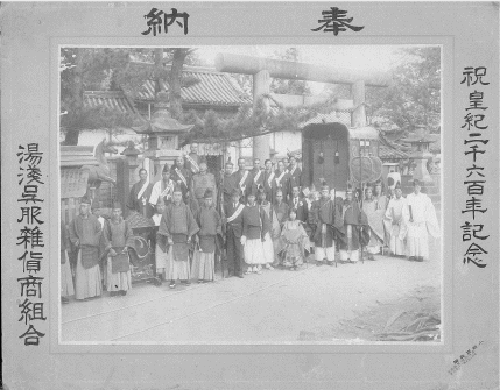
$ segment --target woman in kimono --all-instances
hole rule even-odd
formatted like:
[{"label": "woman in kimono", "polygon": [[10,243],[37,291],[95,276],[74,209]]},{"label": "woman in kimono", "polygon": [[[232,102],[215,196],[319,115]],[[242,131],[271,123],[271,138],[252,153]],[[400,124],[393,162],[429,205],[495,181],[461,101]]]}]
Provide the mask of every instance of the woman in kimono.
[{"label": "woman in kimono", "polygon": [[304,250],[307,244],[307,234],[304,229],[301,221],[296,219],[296,214],[295,209],[292,208],[289,213],[289,220],[284,222],[281,234],[282,243],[285,254],[284,267],[293,270],[297,270],[298,266],[302,266],[304,259]]},{"label": "woman in kimono", "polygon": [[106,275],[106,281],[107,291],[113,296],[125,296],[128,290],[132,289],[132,280],[131,265],[129,260],[128,249],[133,247],[132,236],[132,231],[127,221],[121,217],[122,212],[120,204],[113,204],[111,220],[107,221],[103,232],[106,245],[107,254]]},{"label": "woman in kimono", "polygon": [[193,260],[191,268],[191,277],[197,280],[198,283],[205,283],[215,281],[214,264],[214,257],[216,246],[217,235],[222,233],[221,228],[221,220],[219,214],[213,205],[213,193],[210,189],[206,189],[204,196],[204,203],[194,217],[199,227],[198,235],[195,236],[197,246],[193,255]]}]

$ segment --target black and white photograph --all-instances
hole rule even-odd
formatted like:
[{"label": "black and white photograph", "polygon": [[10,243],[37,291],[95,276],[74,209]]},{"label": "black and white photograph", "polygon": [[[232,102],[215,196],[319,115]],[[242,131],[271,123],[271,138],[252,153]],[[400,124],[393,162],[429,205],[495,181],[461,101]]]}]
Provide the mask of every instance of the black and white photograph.
[{"label": "black and white photograph", "polygon": [[442,200],[442,48],[440,44],[282,45],[252,45],[150,46],[60,46],[59,93],[60,295],[59,343],[64,344],[251,344],[402,344],[439,345],[445,337],[442,331],[443,287]]}]

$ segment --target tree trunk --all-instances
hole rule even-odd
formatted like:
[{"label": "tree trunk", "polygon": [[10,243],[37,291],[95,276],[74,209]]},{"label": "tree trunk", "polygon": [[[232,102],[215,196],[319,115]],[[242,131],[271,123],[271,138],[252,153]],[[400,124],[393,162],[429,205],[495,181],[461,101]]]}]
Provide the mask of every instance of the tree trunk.
[{"label": "tree trunk", "polygon": [[170,108],[169,110],[172,118],[179,119],[182,113],[182,99],[181,95],[182,79],[182,75],[184,63],[185,58],[189,51],[185,49],[174,49],[174,56],[172,61],[171,68],[169,83],[169,94]]},{"label": "tree trunk", "polygon": [[[74,73],[74,78],[71,90],[72,99],[71,108],[77,112],[81,110],[84,104],[83,99],[83,94],[84,90],[83,83],[83,55],[85,49],[77,48],[75,52],[76,56],[76,67],[73,69]],[[77,146],[79,137],[79,123],[76,121],[69,121],[68,127],[63,144],[65,146]]]}]

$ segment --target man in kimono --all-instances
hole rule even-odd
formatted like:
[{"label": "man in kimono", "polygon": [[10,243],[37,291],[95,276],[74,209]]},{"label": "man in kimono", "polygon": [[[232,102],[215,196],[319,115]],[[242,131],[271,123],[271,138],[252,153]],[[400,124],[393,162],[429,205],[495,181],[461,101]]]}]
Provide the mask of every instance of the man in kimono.
[{"label": "man in kimono", "polygon": [[[155,239],[155,273],[162,281],[165,280],[165,274],[168,264],[168,251],[164,247],[160,246],[161,235],[157,231]],[[159,227],[161,223],[162,217],[165,210],[165,206],[162,198],[159,198],[157,202],[156,209],[155,213],[152,218],[154,225]]]},{"label": "man in kimono", "polygon": [[149,202],[152,207],[155,207],[160,197],[162,198],[165,205],[171,203],[172,199],[173,192],[175,185],[174,181],[170,178],[171,172],[168,167],[168,164],[165,164],[162,173],[162,179],[154,184],[152,192],[150,197]]},{"label": "man in kimono", "polygon": [[246,274],[253,272],[259,275],[262,275],[262,266],[267,260],[264,254],[264,242],[271,239],[269,233],[269,222],[265,212],[256,202],[256,197],[254,193],[250,192],[247,197],[248,202],[242,212],[242,230],[241,243],[244,248],[244,256],[245,262],[248,268]]},{"label": "man in kimono", "polygon": [[107,256],[107,266],[106,279],[107,291],[113,296],[125,296],[128,290],[132,289],[132,277],[129,260],[128,247],[133,248],[132,231],[127,221],[122,218],[122,213],[121,206],[117,203],[113,204],[111,220],[106,221],[104,229],[104,236],[106,244]]},{"label": "man in kimono", "polygon": [[275,202],[272,207],[271,214],[271,219],[270,224],[275,227],[272,229],[273,237],[272,235],[274,250],[274,266],[281,265],[281,255],[282,247],[281,236],[281,232],[283,224],[287,219],[289,214],[289,207],[283,200],[283,193],[279,188],[276,192],[276,197]]},{"label": "man in kimono", "polygon": [[302,173],[301,169],[297,167],[296,157],[295,156],[291,156],[289,160],[290,162],[289,172],[290,178],[290,188],[297,186],[300,190],[302,186],[302,182],[301,179]]},{"label": "man in kimono", "polygon": [[90,212],[91,208],[91,201],[87,198],[81,198],[79,213],[70,225],[70,240],[77,249],[76,278],[76,299],[79,301],[85,301],[89,298],[99,297],[101,294],[101,279],[99,263],[100,254],[99,249],[101,234],[101,226],[97,218]]},{"label": "man in kimono", "polygon": [[202,160],[199,164],[199,172],[192,177],[192,194],[197,201],[200,208],[204,203],[204,195],[207,189],[211,190],[215,199],[217,199],[217,187],[215,178],[213,174],[207,171],[207,166],[206,162]]},{"label": "man in kimono", "polygon": [[69,254],[71,251],[71,245],[70,238],[68,230],[61,220],[61,303],[66,304],[70,302],[69,297],[74,296],[74,290],[72,274],[70,261]]},{"label": "man in kimono", "polygon": [[[382,220],[384,219],[385,213],[387,209],[389,198],[383,191],[382,183],[380,179],[375,182],[373,196],[378,208],[382,214]],[[382,246],[388,248],[390,239],[385,227],[384,223],[382,221],[383,231],[383,241]]]},{"label": "man in kimono", "polygon": [[407,243],[409,259],[411,261],[421,262],[429,258],[428,239],[430,235],[438,238],[440,234],[435,209],[428,195],[421,192],[421,184],[418,179],[414,179],[414,192],[408,194],[406,199],[407,203],[407,207],[403,207],[403,219],[404,229],[400,234],[400,238],[407,237]]},{"label": "man in kimono", "polygon": [[240,191],[237,189],[233,189],[231,201],[225,205],[226,227],[226,251],[228,274],[230,276],[236,276],[243,279],[243,249],[240,241],[242,230],[241,213],[245,206],[240,201]]},{"label": "man in kimono", "polygon": [[294,209],[296,214],[296,219],[303,222],[307,222],[308,213],[308,209],[305,200],[300,197],[300,192],[298,186],[294,186],[292,189],[292,196],[288,204],[290,209]]},{"label": "man in kimono", "polygon": [[190,189],[191,179],[191,174],[190,170],[184,168],[184,157],[179,155],[176,159],[175,165],[171,169],[171,178],[175,183],[176,185],[180,185],[182,190],[184,199],[186,199],[188,193]]},{"label": "man in kimono", "polygon": [[198,233],[195,237],[197,243],[191,269],[191,277],[197,279],[198,283],[204,283],[215,281],[214,264],[214,257],[216,246],[217,235],[222,234],[221,229],[221,222],[219,214],[213,205],[213,194],[211,190],[207,189],[204,195],[204,203],[199,210],[195,217],[197,223],[199,227]]},{"label": "man in kimono", "polygon": [[188,206],[183,202],[182,189],[178,186],[174,189],[173,202],[167,206],[161,220],[159,232],[161,250],[169,252],[169,262],[166,272],[166,279],[170,280],[169,288],[175,289],[177,278],[184,284],[189,284],[190,276],[189,253],[191,238],[199,229],[197,224]]},{"label": "man in kimono", "polygon": [[240,202],[244,204],[248,194],[251,190],[252,186],[252,179],[251,175],[248,170],[245,169],[245,159],[240,157],[238,160],[238,164],[239,170],[233,173],[233,178],[235,186],[239,189],[241,195]]},{"label": "man in kimono", "polygon": [[329,186],[325,184],[322,186],[321,197],[315,204],[316,230],[314,239],[315,245],[316,265],[321,266],[325,262],[330,265],[333,265],[335,258],[335,244],[334,240],[335,236],[334,225],[339,223],[338,213],[334,204],[330,197],[330,191]]},{"label": "man in kimono", "polygon": [[272,162],[270,159],[266,159],[265,164],[265,170],[262,174],[263,178],[263,186],[266,193],[266,198],[272,202],[275,198],[275,194],[273,191],[273,186],[275,173]]},{"label": "man in kimono", "polygon": [[236,188],[236,184],[234,182],[233,175],[232,177],[234,167],[232,162],[231,161],[227,161],[225,165],[224,175],[223,182],[224,204],[225,205],[229,204],[231,202],[232,194],[233,190]]},{"label": "man in kimono", "polygon": [[198,145],[197,143],[192,143],[190,146],[190,153],[185,156],[186,160],[187,160],[186,164],[188,169],[190,170],[192,174],[196,174],[199,170],[199,166]]},{"label": "man in kimono", "polygon": [[254,166],[251,172],[250,171],[252,182],[252,186],[251,188],[252,192],[256,193],[263,184],[263,180],[264,178],[263,171],[261,170],[261,166],[260,159],[255,157],[254,162]]},{"label": "man in kimono", "polygon": [[143,215],[144,211],[146,214],[146,218],[151,218],[154,211],[154,207],[147,203],[150,197],[153,189],[153,184],[149,182],[149,177],[147,169],[140,169],[139,174],[140,180],[132,186],[127,202],[127,207],[130,212],[135,211]]},{"label": "man in kimono", "polygon": [[363,226],[367,225],[366,215],[360,209],[358,201],[354,198],[352,188],[349,186],[345,194],[346,198],[343,207],[343,226],[340,230],[338,237],[340,261],[345,262],[357,263],[361,258],[361,252],[360,254],[361,245],[365,246],[369,239],[363,227]]},{"label": "man in kimono", "polygon": [[289,191],[289,175],[285,169],[284,162],[278,162],[278,168],[275,173],[275,176],[273,182],[273,191],[276,195],[277,190],[281,190],[282,194],[282,198],[285,203],[289,202],[288,201]]},{"label": "man in kimono", "polygon": [[405,255],[405,250],[404,241],[400,239],[401,226],[403,222],[403,210],[407,205],[406,199],[402,197],[402,190],[399,181],[395,186],[394,192],[395,194],[394,198],[390,199],[388,205],[385,215],[384,224],[389,237],[389,246],[390,254],[396,256],[401,256]]}]

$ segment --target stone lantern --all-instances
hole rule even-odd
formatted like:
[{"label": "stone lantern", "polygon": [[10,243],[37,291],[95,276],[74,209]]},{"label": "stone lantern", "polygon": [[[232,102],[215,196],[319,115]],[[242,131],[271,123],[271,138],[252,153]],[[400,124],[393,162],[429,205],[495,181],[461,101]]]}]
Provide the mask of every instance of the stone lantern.
[{"label": "stone lantern", "polygon": [[144,154],[145,158],[149,159],[148,171],[150,175],[150,181],[154,183],[156,174],[160,174],[162,167],[165,163],[173,163],[177,157],[183,154],[181,150],[178,150],[179,136],[183,134],[187,134],[195,125],[183,125],[177,120],[172,118],[169,112],[168,95],[165,91],[157,93],[157,100],[155,104],[156,111],[149,121],[144,120],[138,123],[132,128],[136,133],[147,135],[148,147]]},{"label": "stone lantern", "polygon": [[408,154],[413,160],[416,165],[414,173],[414,179],[418,179],[425,184],[430,184],[433,182],[427,168],[427,161],[433,156],[430,152],[430,144],[436,141],[430,137],[428,130],[423,126],[420,125],[416,127],[415,133],[411,134],[407,138],[400,141],[404,143],[410,144],[411,150]]}]

